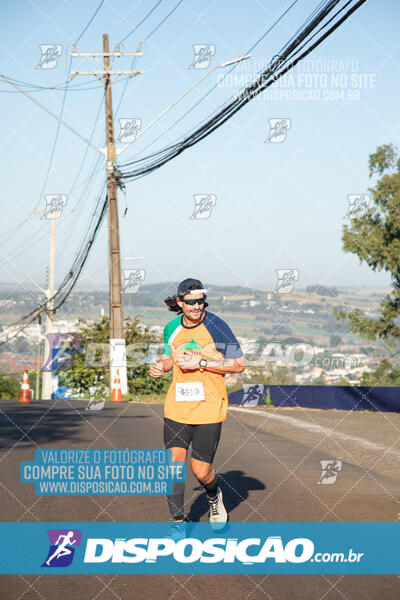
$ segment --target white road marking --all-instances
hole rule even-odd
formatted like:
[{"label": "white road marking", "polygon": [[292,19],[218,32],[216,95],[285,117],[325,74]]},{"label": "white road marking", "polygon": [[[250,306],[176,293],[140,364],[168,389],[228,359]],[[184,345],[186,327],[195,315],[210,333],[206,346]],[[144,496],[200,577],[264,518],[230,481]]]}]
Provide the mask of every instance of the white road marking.
[{"label": "white road marking", "polygon": [[380,451],[384,451],[389,454],[400,456],[400,452],[355,436],[348,435],[310,422],[284,415],[253,409],[249,409],[229,406],[229,411],[243,412],[254,415],[262,415],[266,418],[283,422],[289,425],[316,433],[338,438],[343,440],[355,442],[360,445],[371,450]]}]

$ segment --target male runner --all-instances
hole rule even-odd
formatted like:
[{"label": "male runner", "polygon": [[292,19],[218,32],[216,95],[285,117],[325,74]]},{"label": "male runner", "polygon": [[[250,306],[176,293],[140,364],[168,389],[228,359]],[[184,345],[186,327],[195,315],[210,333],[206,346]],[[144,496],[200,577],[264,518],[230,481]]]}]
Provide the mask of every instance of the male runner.
[{"label": "male runner", "polygon": [[[169,322],[164,329],[164,348],[162,358],[150,367],[150,376],[159,377],[173,368],[173,379],[167,394],[164,410],[164,437],[165,447],[171,449],[173,461],[186,461],[188,446],[192,443],[191,466],[193,473],[206,490],[210,511],[210,522],[215,529],[223,527],[227,520],[227,516],[217,476],[211,466],[220,438],[222,422],[227,418],[228,402],[225,381],[225,373],[241,373],[245,367],[244,357],[238,341],[227,324],[218,316],[205,310],[208,305],[204,288],[200,280],[189,278],[179,284],[177,294],[164,300],[170,310],[181,315]],[[173,483],[173,494],[167,497],[172,520],[181,524],[181,534],[185,533],[184,516],[184,483]]]}]

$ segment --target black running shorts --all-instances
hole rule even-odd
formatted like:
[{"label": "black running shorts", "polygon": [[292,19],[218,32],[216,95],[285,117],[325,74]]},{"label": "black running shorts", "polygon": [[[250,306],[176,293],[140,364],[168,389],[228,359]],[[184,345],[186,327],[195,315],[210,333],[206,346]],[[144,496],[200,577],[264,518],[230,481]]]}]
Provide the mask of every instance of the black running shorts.
[{"label": "black running shorts", "polygon": [[191,457],[200,461],[208,463],[212,463],[220,439],[222,422],[207,424],[203,424],[193,425],[181,423],[175,421],[164,417],[164,440],[165,448],[179,447],[187,449],[192,442],[192,450]]}]

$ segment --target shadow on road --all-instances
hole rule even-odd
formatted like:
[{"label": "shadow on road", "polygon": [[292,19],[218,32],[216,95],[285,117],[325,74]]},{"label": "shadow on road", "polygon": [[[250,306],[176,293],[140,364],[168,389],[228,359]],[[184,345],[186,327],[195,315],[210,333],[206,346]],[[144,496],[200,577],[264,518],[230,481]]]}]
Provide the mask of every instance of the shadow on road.
[{"label": "shadow on road", "polygon": [[[40,401],[36,403],[22,405],[15,402],[0,402],[0,448],[11,447],[18,441],[25,446],[41,446],[47,444],[54,444],[61,441],[71,443],[88,442],[88,431],[96,438],[105,426],[104,421],[122,418],[118,413],[124,411],[125,403],[117,406],[110,406],[100,411],[85,410],[88,402],[76,402],[76,406],[64,401]],[[129,416],[129,418],[147,418],[147,416],[141,416],[135,417]]]},{"label": "shadow on road", "polygon": [[[224,473],[219,473],[219,484],[223,494],[223,501],[228,513],[232,511],[241,503],[248,499],[250,490],[262,490],[266,489],[264,483],[254,477],[248,476],[241,470],[234,470]],[[195,522],[200,520],[203,515],[208,514],[208,505],[205,491],[195,499],[190,509],[188,519]],[[203,490],[203,486],[198,486],[193,490]]]}]

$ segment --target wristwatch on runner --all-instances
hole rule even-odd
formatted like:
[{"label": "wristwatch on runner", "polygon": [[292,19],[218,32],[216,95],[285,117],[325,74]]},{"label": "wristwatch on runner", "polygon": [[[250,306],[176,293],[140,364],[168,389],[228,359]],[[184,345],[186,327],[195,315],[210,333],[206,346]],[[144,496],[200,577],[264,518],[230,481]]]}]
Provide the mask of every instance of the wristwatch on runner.
[{"label": "wristwatch on runner", "polygon": [[207,365],[207,360],[203,358],[201,358],[199,362],[199,369],[202,373]]}]

